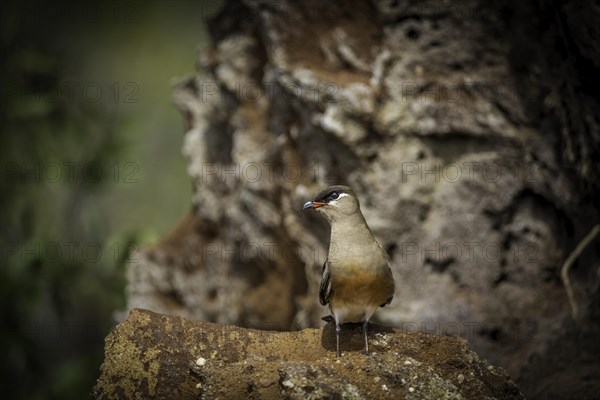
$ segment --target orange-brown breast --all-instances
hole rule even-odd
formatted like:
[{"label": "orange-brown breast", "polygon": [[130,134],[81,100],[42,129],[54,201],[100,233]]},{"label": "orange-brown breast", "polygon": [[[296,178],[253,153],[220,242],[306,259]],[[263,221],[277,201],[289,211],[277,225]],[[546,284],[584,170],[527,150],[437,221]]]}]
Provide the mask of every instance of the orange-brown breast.
[{"label": "orange-brown breast", "polygon": [[388,267],[369,269],[355,265],[351,265],[340,269],[333,270],[331,275],[332,287],[330,298],[330,302],[333,307],[348,305],[373,305],[378,306],[384,304],[394,293],[394,285],[392,277]]}]

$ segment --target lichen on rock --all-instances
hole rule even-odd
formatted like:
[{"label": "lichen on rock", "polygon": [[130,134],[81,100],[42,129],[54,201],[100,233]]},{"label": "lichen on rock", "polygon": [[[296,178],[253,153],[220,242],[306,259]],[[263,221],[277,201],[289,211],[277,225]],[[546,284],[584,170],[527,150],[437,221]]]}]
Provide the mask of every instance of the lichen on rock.
[{"label": "lichen on rock", "polygon": [[503,369],[492,367],[470,350],[466,342],[459,338],[413,332],[409,333],[374,325],[370,327],[373,338],[370,356],[362,354],[362,334],[359,326],[346,326],[342,333],[342,357],[336,359],[334,327],[328,324],[324,329],[308,329],[292,332],[277,332],[247,329],[233,326],[214,324],[158,314],[143,310],[133,310],[126,321],[117,326],[106,340],[105,360],[101,368],[101,374],[93,393],[93,399],[141,398],[146,399],[176,398],[181,400],[202,398],[321,399],[335,398],[352,399],[392,398],[425,399],[524,399],[522,395]]}]

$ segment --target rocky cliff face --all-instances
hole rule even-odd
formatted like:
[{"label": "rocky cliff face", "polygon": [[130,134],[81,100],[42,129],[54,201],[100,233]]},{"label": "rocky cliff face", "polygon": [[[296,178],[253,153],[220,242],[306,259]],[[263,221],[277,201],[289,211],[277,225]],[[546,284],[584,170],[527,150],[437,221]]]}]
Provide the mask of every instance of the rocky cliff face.
[{"label": "rocky cliff face", "polygon": [[138,253],[129,267],[129,305],[203,320],[280,330],[317,326],[327,311],[318,304],[318,286],[329,239],[325,222],[302,211],[302,203],[329,184],[348,184],[358,193],[365,218],[391,259],[397,290],[393,304],[377,312],[376,319],[389,326],[464,336],[476,350],[517,377],[531,355],[544,353],[549,343],[561,335],[561,324],[570,310],[558,270],[565,257],[598,215],[583,199],[580,182],[596,179],[584,156],[564,157],[565,139],[556,110],[563,110],[554,84],[552,64],[558,56],[545,54],[535,42],[543,39],[552,45],[554,38],[535,33],[542,18],[529,5],[513,9],[484,2],[358,2],[350,7],[344,2],[226,1],[221,12],[209,21],[214,46],[200,52],[198,75],[177,82],[173,96],[186,121],[184,152],[195,189],[191,214],[163,241]]}]

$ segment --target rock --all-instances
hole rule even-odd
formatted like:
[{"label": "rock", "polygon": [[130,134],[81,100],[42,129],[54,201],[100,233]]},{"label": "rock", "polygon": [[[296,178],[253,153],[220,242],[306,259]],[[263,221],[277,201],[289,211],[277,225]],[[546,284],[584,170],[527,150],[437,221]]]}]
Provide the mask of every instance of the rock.
[{"label": "rock", "polygon": [[524,399],[523,395],[502,369],[493,367],[473,353],[464,339],[416,332],[407,332],[375,325],[370,326],[371,356],[364,356],[361,351],[363,344],[360,326],[344,325],[341,338],[343,355],[338,360],[335,356],[335,334],[332,324],[323,328],[289,332],[263,331],[190,320],[136,309],[132,311],[127,320],[116,327],[106,339],[105,358],[99,379],[93,391],[93,399],[190,399],[205,398],[316,399],[337,398],[358,399],[389,398],[424,399]]}]

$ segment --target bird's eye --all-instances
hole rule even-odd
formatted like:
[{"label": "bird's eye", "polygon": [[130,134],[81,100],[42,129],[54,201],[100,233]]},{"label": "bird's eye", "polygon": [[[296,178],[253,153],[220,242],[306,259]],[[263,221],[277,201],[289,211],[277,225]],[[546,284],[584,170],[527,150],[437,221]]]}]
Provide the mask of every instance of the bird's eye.
[{"label": "bird's eye", "polygon": [[330,193],[329,197],[333,200],[337,199],[339,197],[339,193],[335,191],[331,193]]}]

